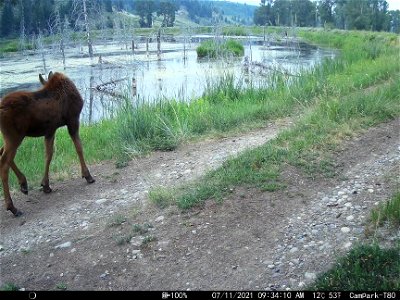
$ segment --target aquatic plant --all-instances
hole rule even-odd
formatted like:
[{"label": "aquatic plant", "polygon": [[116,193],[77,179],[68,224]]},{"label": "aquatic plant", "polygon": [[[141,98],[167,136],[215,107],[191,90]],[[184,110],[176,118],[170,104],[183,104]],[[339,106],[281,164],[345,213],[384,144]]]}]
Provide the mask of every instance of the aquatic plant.
[{"label": "aquatic plant", "polygon": [[202,58],[206,57],[213,58],[230,55],[237,56],[244,56],[244,49],[243,45],[239,42],[232,39],[227,40],[220,41],[214,40],[207,40],[202,42],[196,49],[197,54],[198,58]]}]

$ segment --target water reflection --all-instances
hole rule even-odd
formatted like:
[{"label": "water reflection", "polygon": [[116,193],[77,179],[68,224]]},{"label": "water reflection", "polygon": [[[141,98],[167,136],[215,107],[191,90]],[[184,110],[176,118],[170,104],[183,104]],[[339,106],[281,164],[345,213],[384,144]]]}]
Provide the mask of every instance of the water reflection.
[{"label": "water reflection", "polygon": [[[262,37],[247,37],[241,40],[245,47],[245,58],[226,57],[218,60],[204,59],[198,60],[195,49],[201,40],[211,36],[198,36],[190,39],[185,37],[181,42],[170,41],[159,44],[156,37],[151,41],[147,38],[135,41],[133,45],[134,49],[126,49],[115,44],[96,45],[94,49],[98,56],[91,60],[77,48],[70,48],[65,50],[67,68],[64,72],[75,82],[85,101],[85,105],[81,116],[83,122],[89,123],[114,116],[125,97],[140,102],[148,102],[161,101],[165,99],[175,99],[181,101],[189,101],[194,98],[200,97],[209,83],[228,74],[232,74],[237,82],[243,85],[254,84],[264,85],[265,75],[274,70],[293,75],[297,74],[303,69],[308,69],[319,63],[326,57],[332,57],[336,54],[332,51],[320,49],[295,40],[271,41],[264,41]],[[15,54],[0,59],[1,67],[1,95],[13,90],[22,89],[38,89],[40,85],[37,79],[37,74],[43,72],[43,63],[40,54],[33,53],[27,57]],[[54,71],[63,71],[63,65],[60,52],[55,50],[46,55],[46,67]]]}]

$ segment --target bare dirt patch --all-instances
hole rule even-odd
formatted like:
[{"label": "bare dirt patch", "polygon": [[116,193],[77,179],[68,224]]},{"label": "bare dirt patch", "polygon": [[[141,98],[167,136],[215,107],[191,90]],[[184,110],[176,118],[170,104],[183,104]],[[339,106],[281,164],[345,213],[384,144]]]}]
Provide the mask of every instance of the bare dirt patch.
[{"label": "bare dirt patch", "polygon": [[91,171],[96,177],[96,184],[88,185],[77,179],[53,183],[54,192],[48,196],[34,190],[28,197],[13,193],[16,206],[25,212],[21,218],[14,218],[9,212],[1,211],[0,285],[11,283],[28,290],[53,290],[63,288],[70,290],[145,290],[176,289],[180,290],[241,289],[250,290],[300,288],[312,280],[318,273],[327,269],[337,256],[365,238],[364,228],[370,209],[378,202],[387,199],[398,185],[399,149],[399,119],[371,129],[344,144],[334,156],[339,176],[329,179],[321,177],[312,180],[296,168],[288,166],[282,176],[288,188],[273,192],[262,192],[253,188],[237,187],[221,204],[209,199],[202,207],[183,212],[173,206],[163,210],[148,204],[147,193],[152,186],[161,185],[169,186],[191,180],[220,165],[226,158],[247,148],[260,145],[275,136],[279,129],[288,124],[270,124],[265,128],[239,136],[206,141],[184,146],[173,152],[157,152],[146,158],[137,159],[124,169],[117,169],[111,164],[92,166]]}]

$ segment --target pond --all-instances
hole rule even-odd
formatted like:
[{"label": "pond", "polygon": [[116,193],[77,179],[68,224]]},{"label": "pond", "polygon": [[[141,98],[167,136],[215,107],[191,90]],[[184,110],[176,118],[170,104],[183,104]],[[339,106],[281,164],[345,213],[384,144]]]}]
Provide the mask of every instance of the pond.
[{"label": "pond", "polygon": [[175,99],[181,101],[188,101],[200,97],[209,84],[228,74],[232,74],[237,82],[243,84],[264,84],[266,73],[276,71],[292,75],[296,75],[302,70],[311,68],[326,58],[333,58],[336,54],[334,50],[321,49],[290,38],[264,42],[263,37],[246,37],[240,38],[245,48],[244,58],[223,57],[218,59],[198,59],[195,49],[202,40],[212,38],[214,36],[196,35],[189,38],[179,37],[162,40],[160,53],[155,38],[147,43],[145,38],[135,40],[133,52],[131,43],[111,42],[95,43],[94,48],[95,57],[91,59],[87,56],[87,47],[83,44],[74,45],[65,49],[65,71],[61,52],[58,47],[38,50],[34,52],[10,54],[0,58],[1,76],[0,95],[17,90],[32,90],[40,88],[38,74],[53,71],[63,72],[75,82],[85,101],[81,117],[82,122],[89,123],[114,116],[124,97],[140,103],[145,102],[165,101],[165,99]]}]

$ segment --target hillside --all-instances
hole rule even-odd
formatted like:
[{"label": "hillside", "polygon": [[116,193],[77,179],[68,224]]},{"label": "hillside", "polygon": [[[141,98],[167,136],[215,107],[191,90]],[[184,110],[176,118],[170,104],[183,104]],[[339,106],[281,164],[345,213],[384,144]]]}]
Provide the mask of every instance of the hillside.
[{"label": "hillside", "polygon": [[228,23],[235,23],[249,25],[253,25],[253,20],[254,12],[257,7],[256,6],[244,4],[225,1],[212,1],[214,6],[219,12],[223,16],[227,17]]}]

